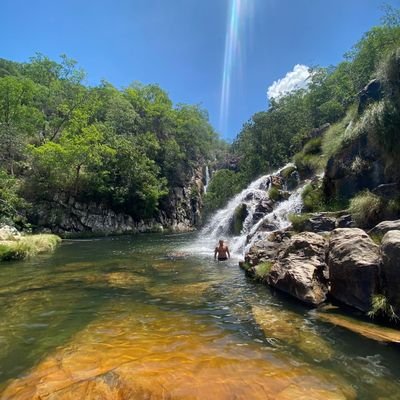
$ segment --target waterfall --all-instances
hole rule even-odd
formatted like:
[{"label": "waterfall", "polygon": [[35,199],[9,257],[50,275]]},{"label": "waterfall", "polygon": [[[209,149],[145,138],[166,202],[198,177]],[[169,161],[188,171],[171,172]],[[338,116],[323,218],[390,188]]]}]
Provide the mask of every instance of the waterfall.
[{"label": "waterfall", "polygon": [[205,178],[204,193],[207,193],[207,189],[210,179],[209,168],[207,164],[205,167]]},{"label": "waterfall", "polygon": [[[283,168],[269,175],[263,176],[252,182],[248,187],[231,199],[225,207],[214,214],[209,221],[199,233],[197,238],[193,244],[187,250],[198,253],[211,255],[220,237],[227,242],[232,254],[238,256],[242,256],[247,247],[251,245],[254,241],[261,238],[270,232],[275,230],[286,229],[290,224],[288,218],[289,214],[301,212],[302,206],[302,199],[301,194],[304,186],[299,187],[290,194],[287,199],[275,204],[269,197],[268,190],[274,177],[279,177],[282,170],[294,164],[288,164]],[[232,231],[232,225],[235,220],[235,215],[240,206],[245,210],[246,215],[242,223],[242,228],[240,233]]]}]

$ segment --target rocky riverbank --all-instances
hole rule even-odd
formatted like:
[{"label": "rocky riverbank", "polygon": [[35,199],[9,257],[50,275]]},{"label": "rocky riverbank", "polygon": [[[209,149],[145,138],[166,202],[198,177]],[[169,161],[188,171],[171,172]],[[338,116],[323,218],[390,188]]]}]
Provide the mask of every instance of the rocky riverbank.
[{"label": "rocky riverbank", "polygon": [[97,203],[93,201],[85,202],[65,193],[54,196],[51,201],[47,200],[36,203],[30,214],[28,219],[39,232],[53,233],[63,236],[91,235],[96,236],[122,234],[130,234],[148,232],[161,232],[165,231],[180,232],[186,232],[194,230],[201,222],[201,210],[203,206],[203,200],[205,179],[203,168],[199,167],[192,172],[190,179],[182,186],[177,186],[171,189],[169,193],[160,203],[159,210],[152,218],[144,219],[138,219],[124,212],[119,212],[102,203]]},{"label": "rocky riverbank", "polygon": [[[297,233],[289,228],[283,231],[273,232],[253,244],[245,256],[245,261],[240,264],[249,276],[283,292],[311,306],[319,306],[329,300],[358,310],[372,317],[378,317],[398,322],[400,314],[400,297],[398,289],[400,285],[400,273],[397,262],[400,258],[400,221],[384,221],[371,230],[369,234],[360,228],[338,228],[344,217],[337,218],[320,215],[311,217],[304,223],[305,231]],[[335,228],[328,231],[322,231],[321,226]],[[323,220],[329,217],[329,221]]]}]

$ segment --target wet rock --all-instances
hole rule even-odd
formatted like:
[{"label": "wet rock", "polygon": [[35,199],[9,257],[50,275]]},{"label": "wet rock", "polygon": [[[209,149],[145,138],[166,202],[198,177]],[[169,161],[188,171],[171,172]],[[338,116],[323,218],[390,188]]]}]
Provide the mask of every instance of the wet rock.
[{"label": "wet rock", "polygon": [[267,213],[268,213],[272,212],[273,208],[273,203],[269,200],[265,200],[265,199],[258,203],[255,209],[256,212]]},{"label": "wet rock", "polygon": [[336,222],[336,227],[339,228],[353,228],[354,226],[354,222],[352,216],[349,214],[339,216]]},{"label": "wet rock", "polygon": [[258,212],[254,212],[252,218],[254,224],[256,222],[259,221],[262,217],[263,219],[264,213]]},{"label": "wet rock", "polygon": [[388,232],[394,230],[400,230],[400,220],[396,220],[392,221],[382,221],[368,232],[371,235],[383,236],[384,235]]},{"label": "wet rock", "polygon": [[304,224],[304,230],[307,231],[318,233],[319,232],[326,232],[334,230],[336,227],[336,218],[332,217],[330,217],[319,214],[320,215],[314,215],[310,218],[305,221]]},{"label": "wet rock", "polygon": [[296,298],[306,303],[313,305],[317,305],[325,301],[328,290],[327,283],[327,267],[325,263],[326,244],[325,239],[321,236],[311,232],[304,232],[292,237],[284,250],[280,253],[267,278],[267,282],[272,286],[287,293]]},{"label": "wet rock", "polygon": [[331,288],[331,295],[336,299],[348,305],[365,312],[370,310],[372,296],[379,292],[379,269],[380,263],[379,248],[363,230],[356,228],[338,228],[333,231],[330,238],[328,260]]},{"label": "wet rock", "polygon": [[383,236],[381,249],[382,257],[382,272],[385,280],[386,292],[389,304],[393,306],[396,314],[400,315],[400,238],[400,230],[390,230]]},{"label": "wet rock", "polygon": [[248,212],[246,204],[239,204],[241,205],[237,206],[234,212],[233,217],[231,221],[229,231],[232,235],[236,236],[240,235],[241,232],[243,227],[243,224],[248,214]]}]

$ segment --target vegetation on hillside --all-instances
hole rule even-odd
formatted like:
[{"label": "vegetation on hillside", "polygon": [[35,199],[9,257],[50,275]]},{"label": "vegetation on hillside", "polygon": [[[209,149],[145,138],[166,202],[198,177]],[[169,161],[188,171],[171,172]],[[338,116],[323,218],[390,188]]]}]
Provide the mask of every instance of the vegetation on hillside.
[{"label": "vegetation on hillside", "polygon": [[[236,173],[230,177],[238,191],[255,178],[279,167],[294,159],[301,176],[304,178],[325,170],[329,160],[334,159],[340,151],[362,135],[369,135],[371,143],[375,143],[384,150],[385,167],[393,170],[394,177],[399,175],[395,166],[399,151],[400,103],[400,83],[398,75],[399,69],[400,50],[400,11],[387,6],[385,15],[380,26],[372,27],[345,56],[344,61],[334,67],[311,67],[308,88],[291,92],[280,98],[272,99],[267,110],[256,113],[243,127],[232,147],[232,151],[240,160]],[[319,211],[325,209],[335,209],[348,206],[348,198],[327,198],[320,185],[313,185],[304,190],[304,200],[307,211]],[[371,104],[367,103],[364,110],[359,109],[359,93],[373,78],[378,78],[383,87],[384,98]],[[364,169],[366,160],[356,156],[351,166],[353,174]],[[224,191],[215,192],[210,189],[208,198],[223,197]]]},{"label": "vegetation on hillside", "polygon": [[207,113],[198,106],[180,104],[174,106],[167,93],[158,86],[135,83],[121,90],[104,81],[96,87],[84,86],[85,73],[77,67],[76,62],[64,56],[57,62],[39,54],[26,63],[17,63],[0,59],[0,216],[2,220],[18,220],[21,209],[26,209],[27,204],[45,200],[51,200],[61,193],[81,201],[95,201],[106,205],[117,211],[123,211],[138,219],[155,216],[161,197],[166,196],[173,186],[186,184],[194,168],[214,159],[219,148],[224,147],[208,121]]}]

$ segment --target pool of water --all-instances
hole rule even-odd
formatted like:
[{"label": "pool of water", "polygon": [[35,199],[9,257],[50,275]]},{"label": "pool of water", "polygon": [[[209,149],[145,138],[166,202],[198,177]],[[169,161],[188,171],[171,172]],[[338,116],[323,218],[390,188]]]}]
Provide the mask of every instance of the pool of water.
[{"label": "pool of water", "polygon": [[376,342],[322,321],[309,309],[246,279],[235,260],[216,264],[210,256],[194,252],[184,259],[174,252],[189,246],[194,240],[193,234],[171,235],[148,235],[127,237],[66,241],[53,254],[41,256],[30,261],[2,264],[0,268],[0,399],[7,399],[316,399],[400,399],[400,347]]}]

